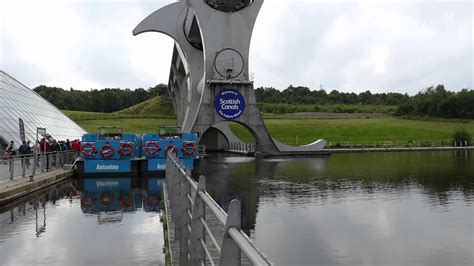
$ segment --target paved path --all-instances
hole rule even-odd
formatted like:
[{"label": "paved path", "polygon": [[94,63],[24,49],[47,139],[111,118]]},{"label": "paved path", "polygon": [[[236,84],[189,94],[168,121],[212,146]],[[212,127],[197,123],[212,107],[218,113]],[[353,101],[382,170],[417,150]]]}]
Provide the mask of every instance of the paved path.
[{"label": "paved path", "polygon": [[7,204],[18,198],[61,181],[62,181],[73,176],[74,172],[71,170],[56,169],[49,172],[40,173],[35,176],[33,181],[29,181],[29,177],[22,178],[18,178],[12,181],[8,182],[4,182],[0,183],[0,206]]}]

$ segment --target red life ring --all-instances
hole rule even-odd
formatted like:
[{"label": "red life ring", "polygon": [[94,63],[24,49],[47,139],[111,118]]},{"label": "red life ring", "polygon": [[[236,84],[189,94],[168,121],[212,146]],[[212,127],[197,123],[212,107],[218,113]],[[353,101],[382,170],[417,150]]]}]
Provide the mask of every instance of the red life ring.
[{"label": "red life ring", "polygon": [[165,149],[164,151],[164,155],[167,156],[169,150],[173,149],[173,151],[175,154],[176,156],[177,154],[177,148],[176,146],[172,144],[168,144]]},{"label": "red life ring", "polygon": [[106,144],[102,146],[100,150],[100,153],[103,158],[108,158],[112,157],[115,151],[113,147],[109,144]]},{"label": "red life ring", "polygon": [[81,208],[89,209],[95,206],[95,199],[93,195],[83,195],[81,199]]},{"label": "red life ring", "polygon": [[[94,143],[90,142],[86,142],[88,143],[84,143],[81,148],[81,153],[85,156],[92,156],[95,152],[95,148]],[[86,149],[90,150],[88,151],[90,152],[86,152]]]},{"label": "red life ring", "polygon": [[197,149],[196,143],[188,141],[183,143],[183,153],[187,155],[193,155]]},{"label": "red life ring", "polygon": [[158,207],[160,203],[160,201],[156,195],[148,195],[145,200],[145,205],[147,208],[151,208],[150,207],[154,209]]},{"label": "red life ring", "polygon": [[134,144],[131,142],[123,142],[125,143],[121,143],[119,149],[119,153],[123,156],[131,156],[133,153],[134,148]]},{"label": "red life ring", "polygon": [[[159,151],[159,143],[155,141],[147,141],[145,145],[145,150],[146,154],[150,154],[153,155],[158,153]],[[150,146],[153,146],[152,150],[151,148],[150,150]]]},{"label": "red life ring", "polygon": [[101,195],[100,199],[100,203],[105,207],[108,208],[113,204],[114,200],[114,195],[110,192],[105,192]]},{"label": "red life ring", "polygon": [[122,208],[127,208],[133,206],[133,198],[130,194],[126,193],[122,194],[121,193],[120,200],[120,204]]}]

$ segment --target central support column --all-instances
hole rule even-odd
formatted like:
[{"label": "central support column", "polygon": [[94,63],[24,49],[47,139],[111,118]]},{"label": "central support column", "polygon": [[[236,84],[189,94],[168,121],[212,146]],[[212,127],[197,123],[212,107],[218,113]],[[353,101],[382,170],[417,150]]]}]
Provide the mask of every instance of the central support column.
[{"label": "central support column", "polygon": [[203,0],[190,0],[189,3],[194,12],[200,31],[203,45],[204,67],[204,80],[198,85],[203,86],[197,117],[192,128],[193,132],[203,133],[215,124],[224,121],[232,121],[242,124],[252,132],[257,141],[256,151],[271,154],[278,154],[278,150],[267,131],[255,99],[253,84],[249,79],[248,63],[251,34],[259,11],[264,0],[255,0],[240,9],[232,10],[225,9],[218,6],[211,6]]}]

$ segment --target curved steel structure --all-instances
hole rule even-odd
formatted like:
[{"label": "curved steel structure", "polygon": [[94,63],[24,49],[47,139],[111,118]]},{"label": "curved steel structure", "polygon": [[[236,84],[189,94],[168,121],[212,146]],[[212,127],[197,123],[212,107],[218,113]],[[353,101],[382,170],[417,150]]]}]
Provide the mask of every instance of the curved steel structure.
[{"label": "curved steel structure", "polygon": [[[175,42],[171,67],[168,91],[172,99],[177,117],[177,122],[183,132],[196,132],[202,135],[211,128],[218,130],[229,140],[234,140],[238,139],[228,127],[228,122],[236,122],[242,124],[254,135],[257,142],[257,152],[275,155],[282,153],[295,152],[320,151],[325,145],[325,140],[319,140],[309,145],[301,147],[294,147],[282,144],[270,137],[264,123],[254,95],[253,82],[249,80],[249,69],[248,64],[250,40],[256,19],[264,0],[187,0],[168,5],[156,11],[143,20],[133,31],[134,35],[150,31],[163,33],[173,38]],[[227,98],[226,93],[235,94],[237,98]],[[228,116],[224,113],[232,112],[234,108],[238,113]],[[219,108],[218,99],[222,105]]]}]

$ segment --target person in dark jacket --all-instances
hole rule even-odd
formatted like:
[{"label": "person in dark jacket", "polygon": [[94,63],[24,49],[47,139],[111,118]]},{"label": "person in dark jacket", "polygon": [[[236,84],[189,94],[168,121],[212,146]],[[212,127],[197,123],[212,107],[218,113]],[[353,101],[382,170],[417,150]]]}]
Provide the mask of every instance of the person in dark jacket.
[{"label": "person in dark jacket", "polygon": [[22,166],[24,166],[29,167],[30,163],[28,157],[31,152],[31,148],[27,143],[26,141],[23,141],[19,148],[19,153],[21,156],[21,160]]},{"label": "person in dark jacket", "polygon": [[67,151],[71,150],[71,144],[68,138],[65,143],[66,147],[66,150],[69,150]]},{"label": "person in dark jacket", "polygon": [[53,160],[53,164],[56,165],[57,161],[56,162],[57,157],[57,153],[61,150],[60,144],[55,140],[52,140],[51,149],[51,151],[52,155],[51,155]]}]

